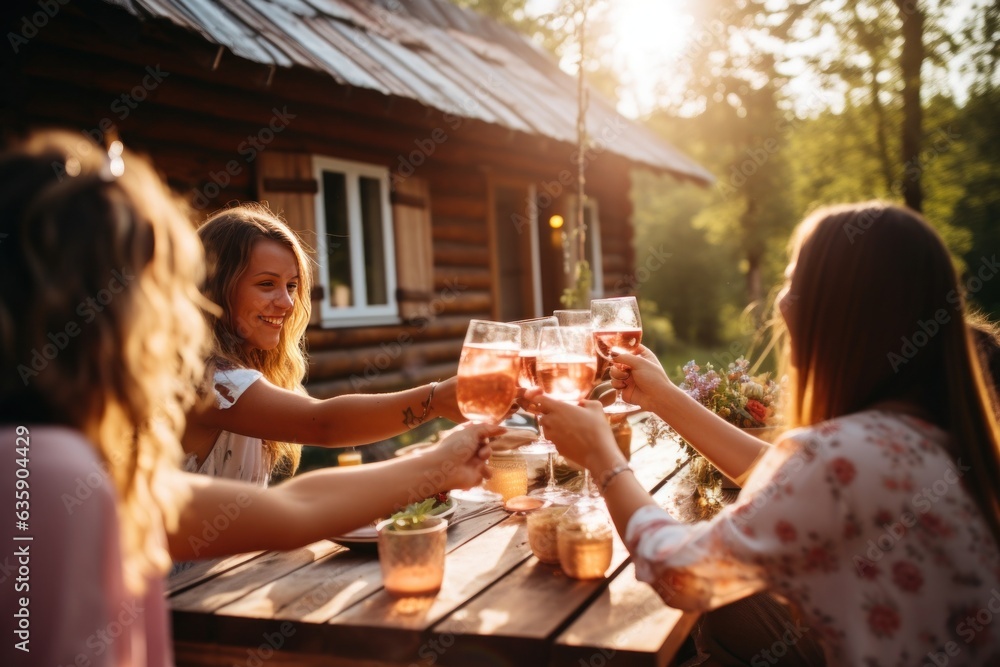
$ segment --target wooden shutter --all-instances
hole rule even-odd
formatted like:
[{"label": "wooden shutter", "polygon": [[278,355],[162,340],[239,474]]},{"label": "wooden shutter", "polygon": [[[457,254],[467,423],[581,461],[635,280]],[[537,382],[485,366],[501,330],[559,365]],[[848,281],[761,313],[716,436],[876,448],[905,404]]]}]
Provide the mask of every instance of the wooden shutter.
[{"label": "wooden shutter", "polygon": [[310,154],[277,152],[268,150],[258,153],[257,172],[257,187],[258,199],[269,207],[271,211],[283,217],[290,227],[298,234],[313,262],[313,283],[311,324],[319,324],[321,320],[321,303],[324,293],[320,280],[317,251],[319,247],[316,230],[316,198],[319,188],[312,170],[312,162]]},{"label": "wooden shutter", "polygon": [[432,319],[431,303],[434,297],[434,273],[429,188],[426,180],[411,176],[404,180],[397,180],[394,190],[391,194],[393,220],[395,235],[397,287],[397,298],[402,319],[411,320],[418,318]]}]

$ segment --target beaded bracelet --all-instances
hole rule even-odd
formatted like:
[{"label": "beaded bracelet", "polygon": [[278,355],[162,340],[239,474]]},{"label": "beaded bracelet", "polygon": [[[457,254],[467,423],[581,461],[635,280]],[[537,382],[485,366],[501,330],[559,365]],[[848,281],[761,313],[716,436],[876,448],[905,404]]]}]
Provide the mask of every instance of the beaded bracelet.
[{"label": "beaded bracelet", "polygon": [[602,495],[605,493],[607,488],[613,479],[624,472],[634,472],[634,471],[627,462],[616,466],[609,471],[605,472],[600,482],[600,488]]}]

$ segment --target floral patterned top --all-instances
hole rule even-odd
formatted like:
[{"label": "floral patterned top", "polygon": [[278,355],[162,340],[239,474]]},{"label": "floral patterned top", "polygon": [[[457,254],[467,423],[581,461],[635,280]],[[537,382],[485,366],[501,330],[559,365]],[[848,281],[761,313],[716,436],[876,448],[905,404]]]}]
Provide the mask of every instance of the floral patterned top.
[{"label": "floral patterned top", "polygon": [[823,644],[829,665],[888,667],[923,665],[1000,665],[1000,553],[986,521],[961,483],[968,462],[953,460],[946,451],[947,433],[921,420],[881,411],[866,411],[790,432],[763,456],[737,501],[708,522],[693,526],[678,523],[657,506],[642,507],[629,520],[626,537],[640,580],[650,582],[667,603],[681,608],[708,610],[766,589],[790,601],[802,614],[796,633],[809,632]]},{"label": "floral patterned top", "polygon": [[[212,449],[199,467],[195,454],[190,454],[184,462],[184,471],[245,481],[265,488],[269,480],[270,467],[266,464],[263,443],[260,438],[247,436],[222,430]],[[233,406],[247,389],[262,376],[262,372],[252,369],[219,367],[214,374],[216,402],[219,409],[227,409]]]}]

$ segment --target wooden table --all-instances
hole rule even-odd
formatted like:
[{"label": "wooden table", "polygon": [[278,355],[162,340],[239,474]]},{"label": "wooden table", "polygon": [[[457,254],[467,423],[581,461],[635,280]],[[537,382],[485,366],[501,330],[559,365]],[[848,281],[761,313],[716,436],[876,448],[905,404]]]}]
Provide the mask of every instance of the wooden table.
[{"label": "wooden table", "polygon": [[[445,578],[441,591],[433,598],[397,599],[384,592],[377,557],[371,553],[359,553],[325,540],[291,552],[261,552],[202,563],[169,579],[168,585],[178,666],[239,665],[249,667],[380,665],[541,666],[668,665],[698,617],[665,606],[648,585],[636,581],[627,551],[616,535],[612,564],[604,580],[581,581],[568,578],[556,567],[540,563],[530,552],[524,518],[501,511],[460,522],[449,529]],[[685,461],[677,444],[668,441],[649,448],[640,427],[635,427],[632,462],[640,480],[664,506],[669,503]],[[453,520],[475,508],[462,506]]]}]

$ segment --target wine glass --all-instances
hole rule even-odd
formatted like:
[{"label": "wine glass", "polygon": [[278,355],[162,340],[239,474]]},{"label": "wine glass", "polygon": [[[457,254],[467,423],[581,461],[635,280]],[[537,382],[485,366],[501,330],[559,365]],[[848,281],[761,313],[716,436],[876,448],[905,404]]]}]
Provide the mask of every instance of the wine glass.
[{"label": "wine glass", "polygon": [[[460,358],[457,377],[456,398],[460,412],[473,423],[499,424],[508,412],[516,396],[519,370],[520,328],[516,325],[480,320],[470,320]],[[471,502],[499,502],[503,496],[479,486],[466,490],[456,490],[451,493],[453,497]]]},{"label": "wine glass", "polygon": [[[557,327],[542,329],[537,364],[538,381],[544,393],[551,398],[574,404],[587,397],[592,388],[596,371],[597,360],[594,351],[594,340],[590,327]],[[589,498],[590,480],[589,471],[584,468],[584,498]]]},{"label": "wine glass", "polygon": [[[529,389],[539,387],[537,371],[537,362],[540,344],[541,333],[544,328],[553,328],[558,326],[558,320],[552,316],[518,321],[513,323],[521,327],[521,373],[519,377],[519,383],[522,388]],[[574,495],[561,489],[556,484],[554,469],[554,460],[557,450],[554,444],[546,438],[540,422],[536,419],[539,434],[536,440],[520,448],[521,453],[532,454],[545,454],[547,458],[547,480],[544,488],[532,491],[529,495],[540,497],[554,504],[566,504],[573,499]]]},{"label": "wine glass", "polygon": [[[637,300],[632,296],[592,300],[591,304],[592,326],[598,354],[608,362],[612,362],[611,352],[616,349],[634,354],[638,351],[642,334],[640,315]],[[623,413],[639,411],[642,407],[623,401],[622,392],[619,388],[616,392],[616,401],[605,408],[605,413]]]},{"label": "wine glass", "polygon": [[[519,386],[524,389],[532,389],[538,386],[536,366],[540,340],[540,332],[545,327],[553,327],[558,326],[558,322],[554,316],[515,321],[511,323],[518,325],[521,330],[520,371],[518,382]],[[520,448],[523,453],[534,454],[547,454],[556,450],[552,442],[546,439],[542,430],[539,425],[539,435],[536,440]]]}]

